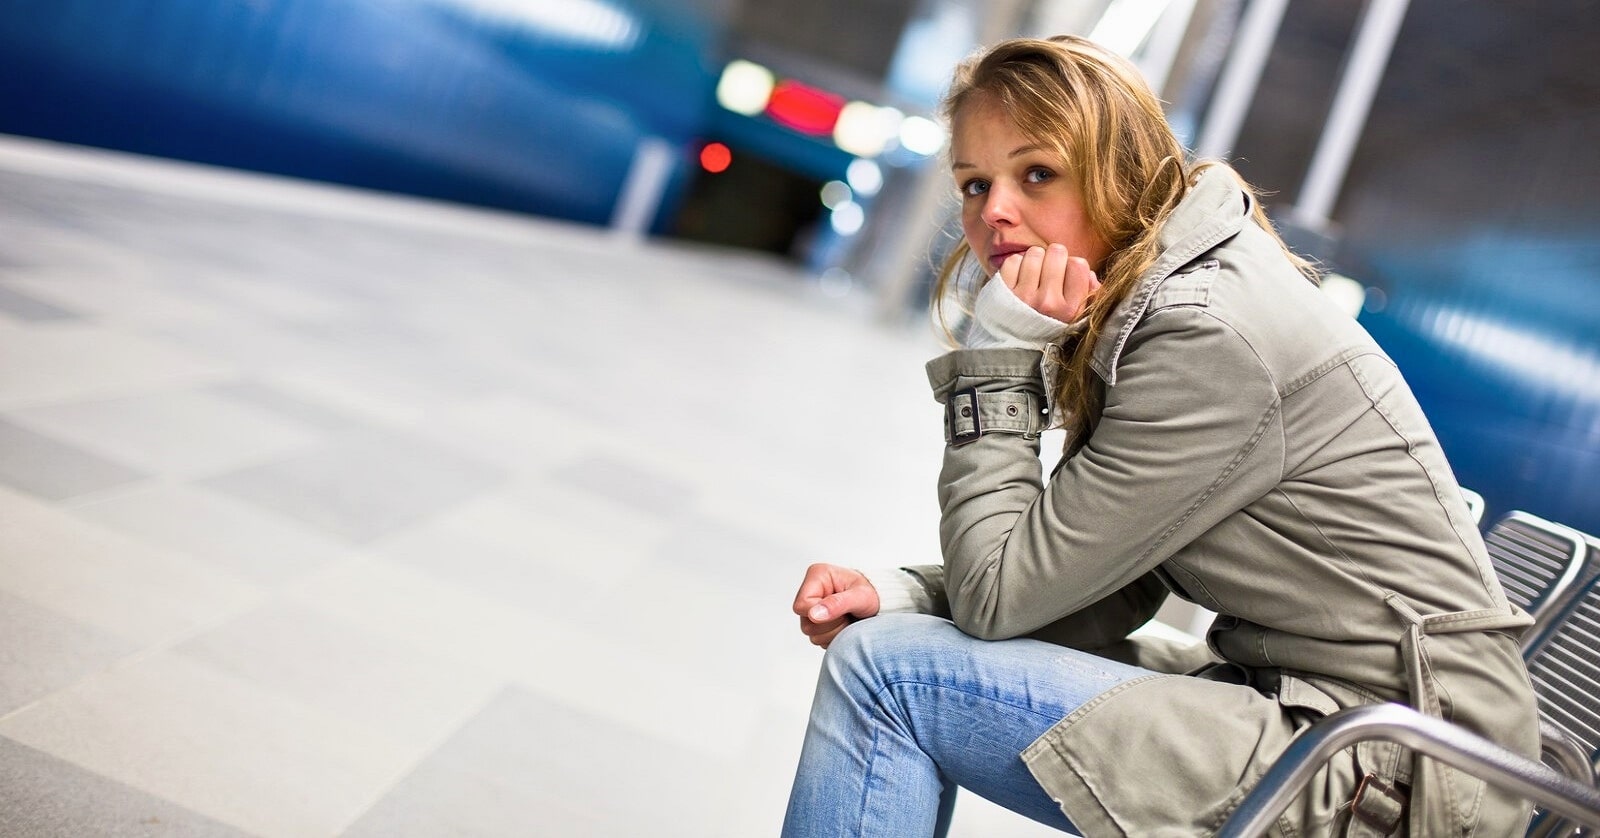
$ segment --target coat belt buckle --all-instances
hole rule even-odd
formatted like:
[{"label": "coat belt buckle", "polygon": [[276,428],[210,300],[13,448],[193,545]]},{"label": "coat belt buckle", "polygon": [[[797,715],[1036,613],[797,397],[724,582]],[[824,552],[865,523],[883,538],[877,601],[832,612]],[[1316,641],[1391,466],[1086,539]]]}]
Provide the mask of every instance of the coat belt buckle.
[{"label": "coat belt buckle", "polygon": [[[981,423],[979,397],[976,387],[970,387],[952,392],[946,401],[947,409],[947,425],[951,445],[958,446],[975,440],[981,437],[983,431]],[[970,419],[971,430],[963,432],[957,432],[956,421],[958,416],[962,419]],[[960,403],[964,400],[969,401],[965,406]]]},{"label": "coat belt buckle", "polygon": [[[1361,778],[1352,800],[1352,816],[1384,835],[1393,834],[1404,819],[1409,800],[1406,793],[1373,772],[1368,772]],[[1368,799],[1369,792],[1379,795],[1380,799]]]}]

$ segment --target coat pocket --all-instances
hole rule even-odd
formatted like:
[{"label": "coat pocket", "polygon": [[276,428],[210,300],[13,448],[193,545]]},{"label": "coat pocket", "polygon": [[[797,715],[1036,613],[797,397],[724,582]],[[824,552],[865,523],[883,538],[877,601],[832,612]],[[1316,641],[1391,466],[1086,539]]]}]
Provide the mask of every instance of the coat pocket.
[{"label": "coat pocket", "polygon": [[[1320,805],[1308,806],[1297,828],[1305,835],[1366,836],[1385,834],[1352,817],[1352,804],[1364,776],[1370,773],[1380,780],[1379,786],[1393,789],[1398,782],[1403,801],[1404,781],[1409,780],[1409,765],[1402,763],[1403,750],[1391,742],[1367,741],[1335,754],[1308,787],[1308,795],[1314,787],[1320,799]],[[1295,719],[1300,731],[1346,706],[1311,683],[1289,674],[1281,674],[1277,696],[1287,715]],[[1375,696],[1362,696],[1374,702],[1380,700]],[[1381,796],[1373,795],[1375,802]]]}]

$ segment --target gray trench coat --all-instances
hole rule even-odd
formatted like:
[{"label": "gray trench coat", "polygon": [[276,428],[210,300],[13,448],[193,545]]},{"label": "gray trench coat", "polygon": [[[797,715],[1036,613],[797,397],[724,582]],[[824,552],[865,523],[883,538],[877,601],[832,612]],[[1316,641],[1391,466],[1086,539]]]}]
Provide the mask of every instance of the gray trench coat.
[{"label": "gray trench coat", "polygon": [[[1251,219],[1252,200],[1227,168],[1205,169],[1161,233],[1162,255],[1114,314],[1094,350],[1094,368],[1107,387],[1092,439],[1042,482],[1037,452],[1043,402],[1042,353],[1023,349],[959,349],[929,363],[929,380],[946,410],[948,445],[940,479],[942,567],[907,568],[947,599],[951,617],[965,632],[987,640],[1032,635],[1139,663],[1164,673],[1120,685],[1062,720],[1021,755],[1036,778],[1086,835],[1198,835],[1214,831],[1300,729],[1339,708],[1392,699],[1452,721],[1530,757],[1538,753],[1536,705],[1515,639],[1531,620],[1507,602],[1436,437],[1396,367],[1363,329],[1293,268],[1276,242]],[[1372,743],[1337,757],[1276,825],[1280,835],[1458,835],[1520,835],[1527,806],[1455,771],[1389,745]],[[1151,616],[1168,591],[1219,613],[1198,659],[1123,638]]]}]

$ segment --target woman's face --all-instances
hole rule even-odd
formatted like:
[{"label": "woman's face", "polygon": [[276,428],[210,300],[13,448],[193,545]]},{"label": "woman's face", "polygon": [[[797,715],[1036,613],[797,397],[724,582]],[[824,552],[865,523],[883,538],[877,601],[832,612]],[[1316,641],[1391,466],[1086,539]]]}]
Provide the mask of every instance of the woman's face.
[{"label": "woman's face", "polygon": [[955,116],[952,143],[952,173],[961,195],[963,232],[976,260],[992,275],[1008,255],[1056,243],[1066,246],[1070,256],[1084,257],[1097,272],[1111,248],[1091,227],[1075,180],[1064,171],[1064,163],[1055,151],[1026,137],[1003,110],[981,99],[968,104]]}]

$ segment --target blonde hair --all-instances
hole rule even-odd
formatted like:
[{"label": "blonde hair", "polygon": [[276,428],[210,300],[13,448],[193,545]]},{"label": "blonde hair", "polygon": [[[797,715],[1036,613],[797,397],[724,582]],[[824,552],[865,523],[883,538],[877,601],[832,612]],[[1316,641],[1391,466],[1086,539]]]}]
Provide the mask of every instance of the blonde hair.
[{"label": "blonde hair", "polygon": [[[1058,152],[1068,176],[1075,177],[1090,226],[1110,247],[1110,253],[1097,269],[1101,286],[1083,310],[1088,325],[1076,342],[1065,347],[1066,369],[1054,398],[1067,417],[1069,453],[1084,445],[1101,408],[1103,385],[1088,363],[1107,318],[1159,256],[1159,230],[1187,192],[1193,177],[1212,163],[1189,165],[1183,148],[1168,124],[1161,104],[1135,66],[1085,38],[1058,36],[1048,39],[1012,39],[999,44],[959,65],[943,104],[943,114],[953,126],[967,108],[981,104],[999,108],[1030,140]],[[963,238],[945,260],[933,290],[934,305],[940,319],[958,273],[972,252]],[[1270,233],[1273,229],[1257,201],[1255,218]],[[1308,275],[1311,267],[1291,253],[1290,259]]]}]

